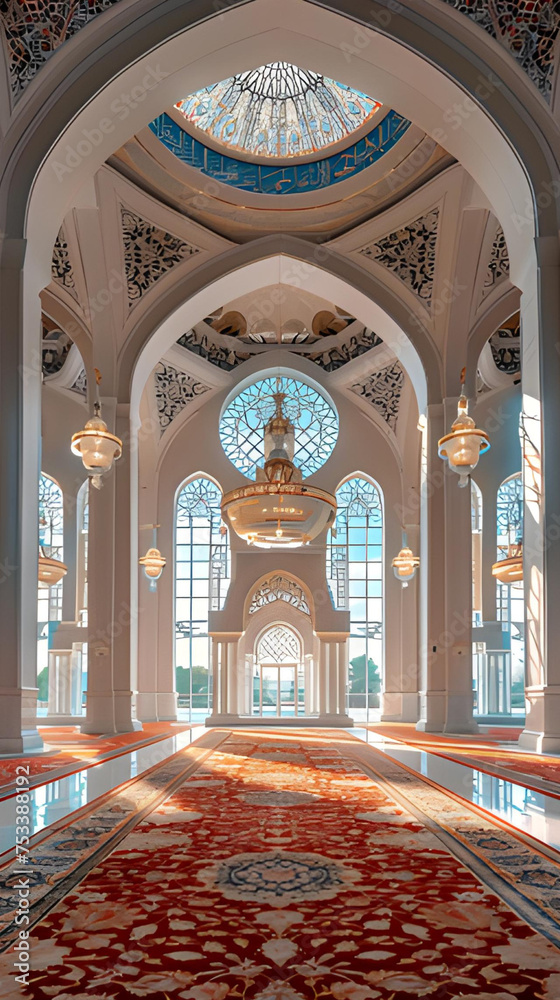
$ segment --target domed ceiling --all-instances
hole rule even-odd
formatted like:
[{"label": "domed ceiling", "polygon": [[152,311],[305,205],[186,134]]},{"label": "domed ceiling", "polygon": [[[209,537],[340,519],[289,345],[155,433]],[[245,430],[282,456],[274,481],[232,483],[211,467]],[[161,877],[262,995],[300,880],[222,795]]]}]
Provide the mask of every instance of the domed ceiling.
[{"label": "domed ceiling", "polygon": [[259,156],[288,157],[314,153],[345,139],[374,116],[381,106],[379,102],[358,91],[307,69],[303,69],[286,62],[275,62],[241,73],[190,95],[176,105],[186,119],[213,139],[235,150]]},{"label": "domed ceiling", "polygon": [[309,69],[283,61],[247,70],[184,97],[160,115],[112,157],[110,164],[155,196],[226,238],[240,243],[272,233],[289,232],[320,242],[343,232],[387,208],[453,162],[445,150],[402,115],[368,95]]}]

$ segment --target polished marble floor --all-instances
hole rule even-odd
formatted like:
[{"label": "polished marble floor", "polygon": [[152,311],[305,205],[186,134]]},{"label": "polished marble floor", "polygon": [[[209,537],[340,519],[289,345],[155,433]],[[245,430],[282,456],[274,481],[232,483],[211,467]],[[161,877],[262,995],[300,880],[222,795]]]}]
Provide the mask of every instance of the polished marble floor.
[{"label": "polished marble floor", "polygon": [[560,797],[531,790],[520,781],[508,781],[478,769],[473,765],[463,764],[443,758],[434,753],[387,739],[369,730],[354,728],[350,734],[359,739],[440,786],[484,809],[500,820],[504,820],[516,829],[535,838],[553,849],[560,851]]},{"label": "polished marble floor", "polygon": [[[117,756],[54,780],[45,775],[45,781],[35,785],[28,790],[30,813],[30,836],[34,835],[59,820],[71,815],[113,789],[138,776],[190,744],[207,731],[202,725],[129,752],[122,752]],[[0,797],[0,864],[4,854],[10,851],[15,842],[15,791]]]},{"label": "polished marble floor", "polygon": [[[439,786],[482,808],[492,815],[555,850],[560,851],[560,796],[527,788],[521,780],[512,781],[491,775],[473,765],[460,763],[443,758],[427,750],[397,742],[369,730],[356,727],[345,734],[366,744]],[[35,834],[66,817],[70,817],[83,807],[115,788],[137,777],[155,765],[200,738],[207,730],[200,726],[140,748],[121,753],[116,757],[53,780],[46,775],[44,781],[29,790],[31,835]],[[0,862],[7,857],[15,842],[15,793],[0,796]],[[291,733],[299,731],[293,727]]]}]

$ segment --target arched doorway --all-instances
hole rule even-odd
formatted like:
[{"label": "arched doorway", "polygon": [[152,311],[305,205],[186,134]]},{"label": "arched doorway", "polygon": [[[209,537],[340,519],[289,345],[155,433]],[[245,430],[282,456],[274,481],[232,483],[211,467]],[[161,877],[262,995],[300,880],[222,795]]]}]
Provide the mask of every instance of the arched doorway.
[{"label": "arched doorway", "polygon": [[306,685],[302,641],[296,630],[284,623],[275,623],[267,628],[260,636],[256,645],[252,687],[252,714],[258,716],[291,717],[305,714]]}]

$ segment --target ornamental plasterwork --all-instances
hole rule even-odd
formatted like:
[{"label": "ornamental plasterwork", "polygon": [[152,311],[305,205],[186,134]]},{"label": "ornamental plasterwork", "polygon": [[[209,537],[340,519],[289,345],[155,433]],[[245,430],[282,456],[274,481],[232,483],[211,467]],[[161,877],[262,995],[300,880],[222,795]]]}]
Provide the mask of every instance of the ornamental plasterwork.
[{"label": "ornamental plasterwork", "polygon": [[555,0],[534,0],[528,3],[524,0],[460,0],[443,0],[467,16],[497,40],[514,58],[545,97],[550,98],[554,61],[554,50],[560,24],[560,11]]},{"label": "ornamental plasterwork", "polygon": [[401,396],[404,383],[404,372],[400,363],[396,362],[374,373],[364,380],[351,386],[351,390],[372,405],[380,416],[386,421],[392,430],[396,431]]},{"label": "ornamental plasterwork", "polygon": [[355,358],[380,345],[383,341],[374,332],[364,327],[361,331],[351,336],[348,341],[333,348],[309,355],[309,359],[321,367],[327,372],[333,372]]},{"label": "ornamental plasterwork", "polygon": [[159,421],[162,432],[168,427],[176,416],[197,397],[208,391],[209,387],[170,365],[159,362],[154,372],[154,381]]},{"label": "ornamental plasterwork", "polygon": [[176,343],[212,364],[226,371],[230,371],[237,366],[250,358],[251,354],[214,343],[212,339],[205,334],[193,329],[180,337]]},{"label": "ornamental plasterwork", "polygon": [[130,308],[164,275],[181,262],[200,253],[200,249],[174,235],[154,225],[127,209],[121,206],[121,217],[125,267],[129,304]]},{"label": "ornamental plasterwork", "polygon": [[276,601],[281,600],[309,616],[310,612],[307,598],[301,586],[295,581],[280,575],[276,574],[263,581],[254,594],[249,609],[250,615]]},{"label": "ornamental plasterwork", "polygon": [[43,325],[42,346],[42,372],[44,377],[55,375],[63,368],[73,343],[72,339],[63,331],[57,328],[49,330]]},{"label": "ornamental plasterwork", "polygon": [[381,239],[358,250],[359,254],[387,268],[397,275],[406,285],[428,305],[431,301],[434,277],[439,217],[439,209],[435,209],[428,214],[385,236]]},{"label": "ornamental plasterwork", "polygon": [[51,266],[51,273],[53,281],[60,286],[65,288],[73,297],[77,299],[77,294],[75,286],[74,272],[64,231],[61,227],[58,234],[54,245]]},{"label": "ornamental plasterwork", "polygon": [[85,397],[87,394],[87,376],[85,368],[82,368],[73,383],[70,387],[70,391],[72,391],[80,395]]},{"label": "ornamental plasterwork", "polygon": [[502,279],[509,277],[510,266],[509,255],[504,233],[501,227],[499,227],[494,238],[489,261],[485,277],[482,295],[483,299]]},{"label": "ornamental plasterwork", "polygon": [[1,22],[9,55],[10,78],[12,94],[16,100],[45,63],[63,43],[77,33],[82,27],[115,4],[118,0],[69,0],[60,3],[55,0],[7,0],[2,6]]},{"label": "ornamental plasterwork", "polygon": [[493,334],[489,341],[494,362],[499,372],[512,375],[519,373],[521,368],[520,316],[517,312],[513,317]]}]

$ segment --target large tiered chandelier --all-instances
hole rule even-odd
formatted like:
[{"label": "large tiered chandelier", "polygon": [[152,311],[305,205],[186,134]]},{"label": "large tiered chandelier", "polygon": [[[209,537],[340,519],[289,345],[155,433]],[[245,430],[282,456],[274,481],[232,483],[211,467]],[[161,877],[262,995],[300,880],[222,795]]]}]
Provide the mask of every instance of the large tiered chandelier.
[{"label": "large tiered chandelier", "polygon": [[225,493],[221,506],[223,518],[239,536],[249,544],[264,548],[296,548],[307,544],[333,524],[336,513],[336,501],[333,495],[314,486],[303,484],[301,471],[294,465],[295,435],[294,426],[284,414],[283,405],[286,394],[278,392],[271,395],[274,402],[274,413],[264,426],[264,468],[257,467],[255,482]]}]

